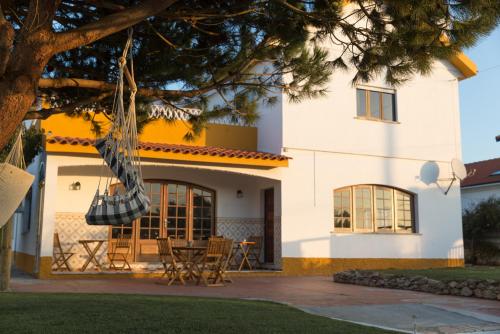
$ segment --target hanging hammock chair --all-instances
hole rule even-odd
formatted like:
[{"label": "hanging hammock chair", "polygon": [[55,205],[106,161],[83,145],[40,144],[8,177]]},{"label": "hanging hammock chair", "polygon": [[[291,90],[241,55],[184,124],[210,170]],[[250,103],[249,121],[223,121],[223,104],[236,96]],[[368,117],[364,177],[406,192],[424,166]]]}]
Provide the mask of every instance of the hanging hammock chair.
[{"label": "hanging hammock chair", "polygon": [[35,177],[24,170],[26,168],[23,154],[22,129],[17,136],[13,146],[4,163],[0,163],[0,228],[5,225],[17,209],[29,190]]},{"label": "hanging hammock chair", "polygon": [[[135,107],[135,98],[137,87],[134,80],[132,56],[130,51],[132,46],[132,34],[129,30],[129,37],[122,56],[119,60],[119,74],[112,112],[114,119],[109,133],[103,138],[96,140],[95,147],[103,159],[103,167],[105,163],[112,172],[112,176],[107,178],[104,192],[100,195],[100,187],[103,173],[101,173],[97,190],[86,217],[88,225],[116,225],[129,224],[148,212],[150,203],[148,198],[145,194],[140,165]],[[129,102],[126,115],[123,98],[124,77],[126,77],[130,90]],[[124,188],[124,192],[111,194],[110,189],[115,177]],[[131,69],[127,68],[127,53]]]}]

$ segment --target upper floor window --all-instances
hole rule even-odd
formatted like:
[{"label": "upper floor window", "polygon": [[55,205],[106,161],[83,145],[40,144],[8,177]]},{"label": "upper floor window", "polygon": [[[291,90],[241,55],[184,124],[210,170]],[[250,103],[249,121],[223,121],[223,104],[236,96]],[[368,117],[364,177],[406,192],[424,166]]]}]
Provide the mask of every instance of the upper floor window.
[{"label": "upper floor window", "polygon": [[388,121],[396,121],[395,93],[394,92],[370,90],[357,88],[357,116],[360,117],[370,119]]},{"label": "upper floor window", "polygon": [[390,187],[375,185],[358,185],[338,189],[334,191],[334,230],[337,232],[366,232],[411,233],[415,231],[414,194]]}]

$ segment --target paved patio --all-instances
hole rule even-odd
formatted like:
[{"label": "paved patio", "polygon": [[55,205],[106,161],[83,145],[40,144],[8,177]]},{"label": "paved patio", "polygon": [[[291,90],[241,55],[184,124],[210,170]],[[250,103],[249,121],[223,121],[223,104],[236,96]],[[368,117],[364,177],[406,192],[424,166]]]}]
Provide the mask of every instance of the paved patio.
[{"label": "paved patio", "polygon": [[418,333],[500,333],[500,302],[470,298],[443,296],[408,291],[383,289],[333,283],[330,277],[236,277],[234,283],[224,287],[209,288],[191,285],[183,286],[167,286],[155,284],[156,280],[150,279],[78,279],[38,280],[25,276],[13,278],[12,290],[18,292],[102,293],[198,296],[228,298],[265,299],[289,304],[309,312],[330,317],[410,332],[416,326]]}]

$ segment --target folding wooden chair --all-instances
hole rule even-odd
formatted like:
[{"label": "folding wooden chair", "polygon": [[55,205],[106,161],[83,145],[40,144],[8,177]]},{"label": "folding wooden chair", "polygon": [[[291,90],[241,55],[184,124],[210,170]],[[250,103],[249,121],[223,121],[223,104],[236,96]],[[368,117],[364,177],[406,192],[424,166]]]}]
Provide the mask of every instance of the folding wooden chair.
[{"label": "folding wooden chair", "polygon": [[[226,240],[218,238],[210,238],[208,244],[206,252],[204,255],[202,262],[198,267],[198,275],[197,284],[199,284],[202,279],[206,286],[224,286],[224,281],[219,279],[220,277],[220,270],[223,263],[224,257],[226,250]],[[216,282],[220,281],[220,283]]]},{"label": "folding wooden chair", "polygon": [[263,237],[261,236],[250,236],[248,239],[249,242],[255,242],[255,244],[251,246],[251,247],[248,253],[248,259],[250,262],[254,262],[254,267],[260,266],[261,265],[261,261],[260,260],[263,241]]},{"label": "folding wooden chair", "polygon": [[[122,235],[121,235],[113,245],[112,243],[111,250],[107,252],[108,258],[110,262],[109,267],[114,270],[132,270],[127,258],[130,252],[131,247],[131,239]],[[115,265],[117,262],[123,264],[120,266]]]},{"label": "folding wooden chair", "polygon": [[172,285],[177,279],[181,284],[186,285],[183,277],[183,264],[178,262],[172,248],[172,244],[175,239],[171,239],[169,238],[158,238],[157,240],[160,260],[162,263],[164,269],[164,273],[161,277],[167,276],[167,285]]},{"label": "folding wooden chair", "polygon": [[52,270],[56,271],[60,271],[59,270],[63,271],[65,270],[72,271],[72,270],[68,262],[71,257],[76,253],[72,252],[68,252],[63,250],[58,233],[54,233],[53,250],[53,260],[52,267],[56,266],[56,268]]},{"label": "folding wooden chair", "polygon": [[231,239],[225,239],[225,245],[224,256],[219,270],[218,271],[218,279],[219,279],[223,282],[227,282],[232,283],[232,279],[229,278],[226,272],[229,267],[234,253],[233,250],[234,241]]}]

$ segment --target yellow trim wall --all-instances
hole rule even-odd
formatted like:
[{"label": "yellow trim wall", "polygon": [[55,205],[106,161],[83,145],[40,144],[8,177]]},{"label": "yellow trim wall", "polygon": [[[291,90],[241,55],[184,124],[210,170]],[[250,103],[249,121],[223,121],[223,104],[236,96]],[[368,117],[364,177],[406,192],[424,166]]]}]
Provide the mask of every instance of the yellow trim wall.
[{"label": "yellow trim wall", "polygon": [[338,258],[294,258],[286,257],[282,259],[283,271],[287,275],[329,275],[337,272],[354,269],[369,270],[380,269],[422,269],[446,267],[464,267],[464,259],[429,259],[401,258],[397,259],[389,258],[346,258],[342,259]]},{"label": "yellow trim wall", "polygon": [[13,261],[16,268],[24,272],[29,274],[33,274],[35,271],[35,256],[30,254],[19,252],[14,252],[13,257],[14,255],[14,257]]},{"label": "yellow trim wall", "polygon": [[[286,276],[331,275],[337,272],[354,269],[366,270],[397,269],[422,269],[452,267],[463,267],[464,263],[463,259],[416,259],[412,258],[402,259],[380,258],[382,259],[368,258],[353,258],[347,259],[325,258],[294,258],[286,257],[282,259],[283,271],[255,272],[232,272],[230,276]],[[53,260],[49,257],[41,257],[40,271],[36,277],[43,279],[52,279],[56,278],[65,279],[94,278],[161,278],[161,273],[121,272],[109,272],[97,273],[89,272],[81,273],[77,271],[70,273],[65,272],[57,273],[52,273],[51,266]]]},{"label": "yellow trim wall", "polygon": [[[213,146],[234,149],[253,151],[257,150],[257,127],[252,127],[217,124],[207,124],[207,127],[200,134],[191,141],[187,141],[183,138],[191,129],[189,123],[180,120],[169,122],[161,119],[157,119],[146,124],[139,135],[139,140],[145,142],[163,143],[174,144],[200,146]],[[85,120],[81,117],[69,117],[63,114],[50,116],[47,120],[41,121],[41,126],[45,131],[48,136],[79,137],[82,138],[96,138],[95,134],[91,129],[91,123]],[[110,126],[110,122],[106,117],[101,114],[96,114],[94,120],[98,122],[102,128],[102,132],[106,133]]]},{"label": "yellow trim wall", "polygon": [[[218,124],[208,124],[206,129],[192,141],[185,141],[184,136],[190,129],[188,123],[181,121],[167,122],[163,120],[155,120],[145,125],[139,137],[140,141],[147,142],[202,146],[208,146],[253,151],[257,150],[257,128]],[[256,158],[246,158],[226,157],[145,150],[141,150],[141,157],[155,159],[189,162],[194,162],[263,167],[271,168],[288,166],[288,160],[268,160]],[[91,123],[80,117],[71,118],[61,113],[42,121],[41,125],[48,137],[54,136],[88,138],[95,138],[95,134],[91,130]],[[95,148],[91,146],[61,144],[57,143],[46,143],[46,152],[60,153],[97,154]],[[102,131],[106,132],[109,127],[109,120],[101,114],[97,114],[95,118],[102,125]]]}]

